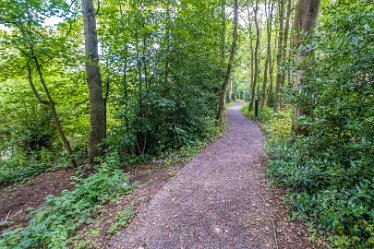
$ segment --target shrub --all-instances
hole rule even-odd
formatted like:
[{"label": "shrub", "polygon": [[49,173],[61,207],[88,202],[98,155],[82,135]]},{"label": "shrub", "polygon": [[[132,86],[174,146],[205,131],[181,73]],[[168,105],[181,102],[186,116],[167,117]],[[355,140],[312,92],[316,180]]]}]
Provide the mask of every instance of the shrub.
[{"label": "shrub", "polygon": [[[358,1],[340,1],[324,8],[320,23],[313,37],[308,37],[310,43],[304,47],[315,51],[313,57],[305,63],[311,67],[307,70],[302,84],[290,92],[290,100],[294,106],[304,107],[305,115],[294,121],[306,131],[306,136],[290,137],[288,141],[281,139],[270,145],[269,173],[273,182],[285,187],[288,191],[286,204],[293,213],[293,217],[305,221],[314,226],[315,231],[326,236],[331,245],[337,248],[374,248],[374,167],[374,135],[373,124],[374,108],[373,89],[374,55],[372,29],[373,25],[372,18],[374,8],[370,1],[360,0]],[[269,121],[267,125],[273,125]]]},{"label": "shrub", "polygon": [[2,233],[0,237],[0,248],[67,248],[69,244],[75,239],[74,232],[83,224],[91,221],[90,217],[96,209],[105,203],[122,195],[130,192],[133,188],[127,184],[128,176],[119,169],[119,156],[114,154],[109,156],[106,160],[101,163],[97,170],[97,173],[91,175],[86,179],[74,177],[75,185],[72,191],[63,191],[57,196],[48,196],[45,201],[39,209],[32,212],[32,218],[28,227],[19,227],[12,230],[7,230]]}]

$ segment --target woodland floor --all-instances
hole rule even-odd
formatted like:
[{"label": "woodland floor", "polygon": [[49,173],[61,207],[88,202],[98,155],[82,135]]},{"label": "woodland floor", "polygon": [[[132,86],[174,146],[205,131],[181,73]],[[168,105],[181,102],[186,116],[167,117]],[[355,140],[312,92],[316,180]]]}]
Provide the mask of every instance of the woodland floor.
[{"label": "woodland floor", "polygon": [[194,249],[202,248],[206,249],[275,248],[283,248],[299,249],[315,248],[308,241],[309,234],[303,225],[293,222],[289,222],[281,200],[282,193],[278,190],[269,188],[264,177],[265,164],[263,158],[264,136],[258,125],[244,117],[240,112],[241,104],[237,103],[228,110],[228,130],[222,138],[211,144],[188,164],[156,193],[154,197],[134,219],[131,224],[109,243],[109,247],[113,248],[162,249]]},{"label": "woodland floor", "polygon": [[0,192],[0,221],[7,221],[7,226],[0,226],[0,231],[17,226],[24,226],[28,224],[29,216],[28,208],[35,208],[39,207],[47,195],[55,195],[66,189],[71,189],[72,185],[70,179],[74,172],[72,169],[46,173],[39,176],[27,183],[16,186],[1,187]]},{"label": "woodland floor", "polygon": [[[213,143],[186,165],[176,164],[168,168],[152,165],[144,165],[129,170],[130,179],[137,182],[139,187],[130,195],[104,206],[94,215],[95,223],[81,229],[80,234],[82,240],[89,240],[96,244],[93,248],[163,249],[193,249],[197,248],[212,249],[245,249],[278,248],[302,249],[315,248],[307,239],[310,235],[302,224],[288,221],[288,216],[283,207],[281,190],[269,188],[263,175],[266,168],[263,152],[264,136],[261,130],[256,124],[245,117],[240,112],[241,104],[237,103],[227,111],[228,117],[228,130],[223,137]],[[0,189],[0,221],[8,220],[9,226],[0,228],[0,230],[20,225],[27,225],[29,218],[27,207],[37,208],[48,194],[58,194],[61,190],[72,188],[70,179],[74,174],[74,170],[63,170],[38,176],[30,182],[19,186]],[[108,231],[117,213],[130,205],[133,207],[133,219],[130,225],[114,237]],[[88,234],[94,229],[99,231],[99,235],[94,238]]]}]

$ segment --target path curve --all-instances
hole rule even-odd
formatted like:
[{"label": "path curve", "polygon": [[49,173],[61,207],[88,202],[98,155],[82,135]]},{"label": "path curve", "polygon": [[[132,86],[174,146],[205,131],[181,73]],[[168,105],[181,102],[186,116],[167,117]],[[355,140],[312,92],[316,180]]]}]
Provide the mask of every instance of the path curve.
[{"label": "path curve", "polygon": [[[188,164],[157,193],[144,212],[136,217],[129,227],[110,242],[111,248],[161,249],[248,249],[277,248],[276,234],[274,228],[273,216],[276,211],[272,201],[272,192],[267,186],[263,177],[263,169],[261,165],[264,140],[264,136],[258,125],[243,116],[240,111],[241,103],[237,103],[232,107],[228,109],[228,130],[223,137],[211,144]],[[309,248],[301,241],[298,246],[292,246],[287,248]]]}]

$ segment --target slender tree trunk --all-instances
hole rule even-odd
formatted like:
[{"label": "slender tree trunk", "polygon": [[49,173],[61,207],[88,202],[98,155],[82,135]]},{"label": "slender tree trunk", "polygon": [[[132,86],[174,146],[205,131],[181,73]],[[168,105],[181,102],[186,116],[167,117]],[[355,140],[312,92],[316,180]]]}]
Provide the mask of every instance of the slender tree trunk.
[{"label": "slender tree trunk", "polygon": [[[107,78],[105,84],[105,92],[103,102],[104,100],[104,116],[106,121],[107,119],[107,107],[109,95],[110,89],[110,83],[111,81],[110,76],[111,76],[110,72],[109,63],[110,63],[109,59],[110,53],[110,49],[108,52],[108,57],[106,62],[107,74]],[[105,130],[106,132],[107,127],[107,123],[105,121]],[[106,134],[105,132],[105,136],[104,138],[106,138]]]},{"label": "slender tree trunk", "polygon": [[98,46],[96,24],[96,17],[94,9],[94,5],[92,0],[81,0],[84,20],[85,51],[86,59],[86,75],[89,91],[90,115],[90,131],[88,149],[88,162],[93,163],[94,158],[103,154],[103,150],[100,146],[106,135],[106,129],[105,107],[102,90],[102,83],[100,71],[98,64],[99,62]]},{"label": "slender tree trunk", "polygon": [[[170,14],[170,3],[168,0],[167,4],[166,13],[166,33],[165,37],[167,44],[166,48],[165,69],[164,80],[164,84],[166,84],[168,83],[169,73],[169,63],[170,45],[170,25],[171,21]],[[167,89],[167,87],[164,88]]]},{"label": "slender tree trunk", "polygon": [[225,107],[225,98],[227,86],[229,82],[231,76],[236,50],[237,43],[238,29],[238,0],[234,0],[234,7],[233,5],[234,13],[234,22],[233,37],[229,60],[225,77],[221,90],[219,98],[219,106],[218,111],[216,117],[217,120],[222,120]]},{"label": "slender tree trunk", "polygon": [[224,63],[225,57],[226,38],[226,0],[222,0],[221,5],[221,21],[223,29],[222,28],[221,39],[220,55],[221,63]]},{"label": "slender tree trunk", "polygon": [[49,101],[43,99],[36,88],[33,82],[32,72],[29,60],[27,63],[28,79],[30,86],[31,87],[34,94],[37,99],[38,99],[39,103],[46,105],[49,105]]},{"label": "slender tree trunk", "polygon": [[[296,9],[293,27],[292,47],[295,52],[294,59],[295,63],[298,65],[295,73],[294,82],[295,87],[299,87],[302,83],[302,79],[306,69],[301,66],[303,61],[305,61],[311,52],[307,53],[301,51],[304,45],[303,36],[307,33],[311,31],[316,25],[320,3],[320,0],[299,0],[297,4],[295,9]],[[294,117],[297,118],[304,115],[304,110],[301,106],[294,109]],[[295,124],[293,126],[293,131],[297,134],[303,133],[303,129]]]},{"label": "slender tree trunk", "polygon": [[32,59],[34,60],[38,74],[39,74],[40,81],[45,92],[47,97],[49,106],[51,110],[52,116],[53,119],[56,126],[56,128],[61,140],[63,143],[69,159],[72,166],[76,168],[77,165],[74,158],[70,143],[63,131],[61,123],[59,119],[57,111],[55,107],[55,104],[51,96],[48,88],[47,87],[43,74],[38,60],[33,51],[32,52]]},{"label": "slender tree trunk", "polygon": [[[254,50],[252,36],[252,25],[250,19],[248,15],[249,25],[250,43],[250,83],[249,100],[250,102],[249,107],[250,112],[251,110],[251,108],[250,107],[253,106],[254,96],[255,92],[254,77]],[[250,14],[249,9],[247,9],[248,13],[249,16]]]},{"label": "slender tree trunk", "polygon": [[[283,87],[285,82],[286,75],[286,71],[284,67],[286,66],[287,58],[288,58],[287,53],[287,49],[289,37],[290,18],[291,14],[292,0],[288,0],[286,14],[285,26],[283,42],[284,42],[283,47],[282,56],[283,54],[282,62],[282,66],[283,70],[281,72],[281,80],[280,84],[282,88]],[[281,96],[279,106],[282,106],[283,102],[283,98]]]},{"label": "slender tree trunk", "polygon": [[[269,60],[269,76],[270,84],[266,100],[266,104],[268,105],[270,104],[270,100],[273,93],[274,83],[274,69],[275,63],[273,54],[276,54],[277,49],[276,46],[273,46],[273,50],[271,52],[271,56]],[[274,42],[276,42],[278,38],[277,35],[278,33],[276,29],[275,34]],[[274,10],[275,3],[273,2],[272,10]]]},{"label": "slender tree trunk", "polygon": [[[128,49],[127,40],[124,40],[123,43],[124,46],[122,50],[124,59],[123,70],[123,83],[122,81],[123,89],[123,93],[125,97],[124,109],[127,111],[129,103],[129,97],[127,80],[128,60]],[[120,23],[121,24],[119,30],[120,32],[124,32],[126,28],[124,18],[123,10],[121,2],[119,2]],[[129,131],[129,123],[128,116],[124,114],[124,119],[126,130],[127,131]]]},{"label": "slender tree trunk", "polygon": [[254,53],[254,75],[253,90],[251,93],[251,101],[249,107],[250,112],[253,109],[254,101],[256,97],[256,95],[258,99],[258,90],[260,89],[257,89],[257,95],[256,93],[256,86],[258,86],[259,72],[259,59],[258,52],[259,54],[260,34],[260,30],[258,20],[258,0],[256,0],[255,4],[254,13],[254,19],[256,31],[256,41]]},{"label": "slender tree trunk", "polygon": [[264,64],[264,79],[262,88],[261,101],[261,107],[263,107],[265,103],[266,97],[266,92],[267,80],[268,72],[269,60],[267,57]]},{"label": "slender tree trunk", "polygon": [[233,90],[234,86],[233,85],[233,80],[231,76],[230,83],[229,98],[230,103],[232,100],[233,102]]},{"label": "slender tree trunk", "polygon": [[274,106],[274,110],[276,110],[279,108],[281,100],[280,89],[281,89],[282,73],[282,65],[283,51],[282,46],[283,48],[284,30],[284,10],[285,0],[280,0],[279,7],[279,35],[278,40],[277,63],[277,67],[276,88],[276,102]]},{"label": "slender tree trunk", "polygon": [[[292,34],[288,37],[290,44],[289,46],[290,50],[288,53],[287,60],[287,71],[288,87],[292,87],[291,76],[291,70],[292,52],[292,44],[291,37],[292,39]],[[294,10],[295,4],[294,0],[291,0],[291,6],[290,17],[288,17],[292,20],[294,20]],[[292,32],[292,28],[291,26],[291,30]]]},{"label": "slender tree trunk", "polygon": [[[40,103],[43,104],[49,105],[51,112],[53,120],[60,138],[65,148],[68,157],[72,167],[76,167],[77,165],[73,155],[73,152],[69,141],[65,135],[56,109],[55,104],[50,93],[45,81],[39,61],[35,53],[34,46],[32,42],[33,41],[29,41],[30,55],[26,54],[22,49],[19,50],[23,53],[30,59],[34,61],[39,77],[41,83],[44,91],[47,97],[47,100],[42,99],[35,86],[33,82],[31,66],[30,65],[30,61],[27,62],[27,66],[29,83],[32,89],[34,94]],[[28,15],[27,24],[27,32],[30,36],[31,32],[31,21],[32,19],[29,12],[29,8],[27,5],[27,17]],[[24,31],[22,25],[18,26],[18,27],[22,33],[26,36]]]},{"label": "slender tree trunk", "polygon": [[268,97],[266,93],[267,79],[269,66],[271,70],[269,80],[270,78],[270,85],[269,89],[272,88],[272,67],[271,63],[272,63],[271,42],[271,35],[272,15],[274,6],[274,2],[272,2],[269,9],[269,14],[266,3],[265,1],[265,12],[267,23],[267,57],[265,62],[264,77],[264,82],[262,92],[261,107],[263,107],[267,102]]},{"label": "slender tree trunk", "polygon": [[[139,59],[140,57],[140,49],[139,45],[140,41],[138,31],[136,31],[135,38],[135,48],[137,61],[136,66],[137,64],[137,70],[139,82],[138,97],[138,105],[139,109],[136,114],[136,115],[139,120],[144,117],[143,94],[143,88],[145,84],[145,78],[143,81],[142,73],[143,75],[142,68],[142,63]],[[137,134],[137,146],[138,152],[139,154],[143,154],[143,150],[145,138],[144,134],[140,131],[138,131]]]}]

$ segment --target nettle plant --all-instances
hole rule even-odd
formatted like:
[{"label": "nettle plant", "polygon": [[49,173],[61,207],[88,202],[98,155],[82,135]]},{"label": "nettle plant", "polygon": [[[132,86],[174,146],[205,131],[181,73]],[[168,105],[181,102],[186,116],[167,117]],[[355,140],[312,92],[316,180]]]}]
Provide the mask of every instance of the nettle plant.
[{"label": "nettle plant", "polygon": [[119,169],[119,158],[118,154],[112,154],[105,159],[97,168],[97,172],[86,178],[75,177],[74,189],[71,191],[64,190],[57,196],[48,196],[43,204],[38,210],[32,211],[32,218],[28,227],[19,227],[12,230],[7,230],[2,233],[0,237],[0,248],[65,248],[76,239],[75,232],[80,226],[93,221],[90,217],[95,211],[99,207],[109,201],[117,198],[131,192],[134,187],[128,184],[128,176]]}]

